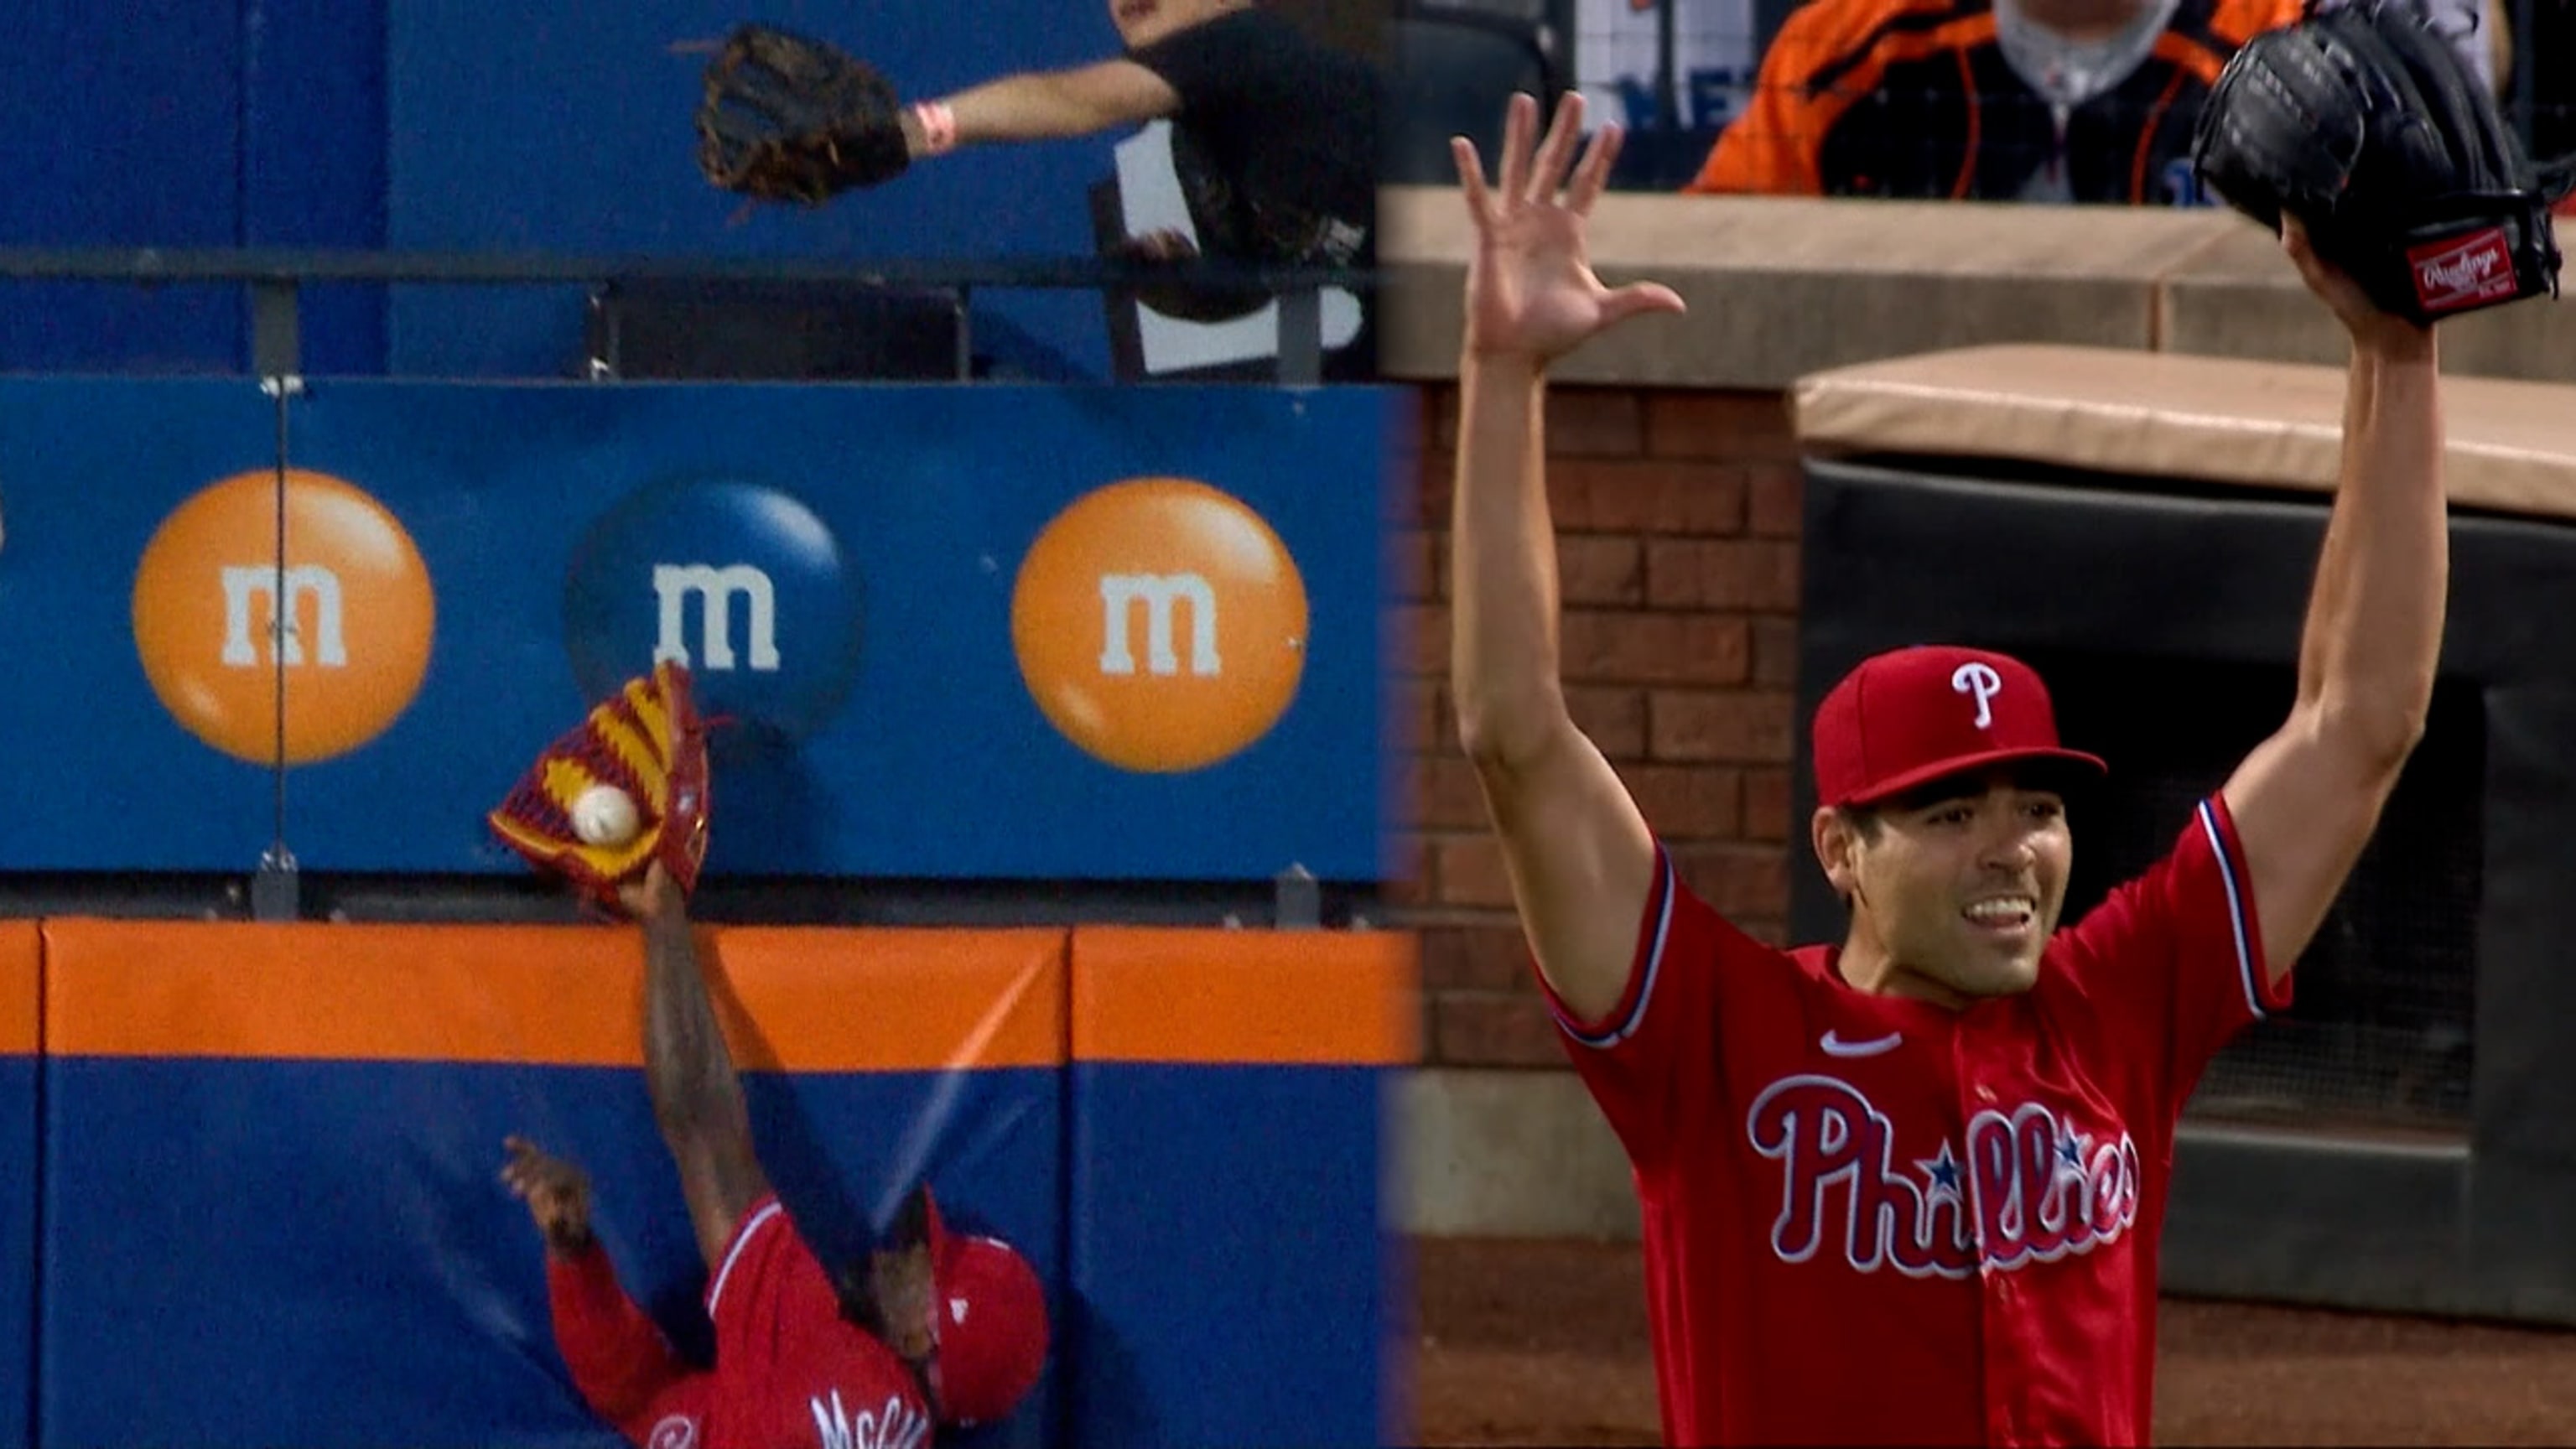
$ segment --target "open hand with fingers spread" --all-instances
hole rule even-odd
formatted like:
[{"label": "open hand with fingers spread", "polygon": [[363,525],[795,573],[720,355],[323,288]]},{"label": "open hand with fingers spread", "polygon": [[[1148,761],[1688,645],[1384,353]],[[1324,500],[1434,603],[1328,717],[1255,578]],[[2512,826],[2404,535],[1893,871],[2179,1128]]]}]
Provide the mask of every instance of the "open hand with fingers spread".
[{"label": "open hand with fingers spread", "polygon": [[526,1203],[550,1250],[564,1255],[582,1251],[591,1245],[589,1179],[577,1164],[550,1154],[525,1139],[513,1135],[504,1140],[508,1158],[500,1177],[516,1197]]},{"label": "open hand with fingers spread", "polygon": [[1685,306],[1673,290],[1651,282],[1610,289],[1594,274],[1587,257],[1584,225],[1604,189],[1624,135],[1617,125],[1603,126],[1576,162],[1584,103],[1578,93],[1564,95],[1543,140],[1533,148],[1538,103],[1526,93],[1513,96],[1507,114],[1499,177],[1490,189],[1473,143],[1460,136],[1451,143],[1465,197],[1479,235],[1467,277],[1466,324],[1468,350],[1479,355],[1521,357],[1543,364],[1627,317],[1651,311],[1682,312]]}]

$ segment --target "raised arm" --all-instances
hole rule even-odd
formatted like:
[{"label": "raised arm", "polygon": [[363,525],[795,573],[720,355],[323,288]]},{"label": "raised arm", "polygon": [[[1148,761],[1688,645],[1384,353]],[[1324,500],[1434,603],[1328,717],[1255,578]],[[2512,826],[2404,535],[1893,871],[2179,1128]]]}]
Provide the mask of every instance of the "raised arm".
[{"label": "raised arm", "polygon": [[682,894],[658,862],[641,885],[627,888],[623,899],[643,930],[646,964],[644,1047],[646,1077],[656,1120],[673,1155],[702,1254],[711,1270],[716,1266],[743,1215],[771,1189],[754,1149],[746,1100],[708,993]]},{"label": "raised arm", "polygon": [[577,1389],[594,1411],[641,1441],[656,1409],[693,1376],[651,1318],[626,1293],[606,1253],[591,1231],[588,1176],[576,1164],[548,1153],[527,1140],[514,1136],[505,1139],[507,1157],[501,1179],[528,1207],[545,1243],[549,1304],[557,1345]]},{"label": "raised arm", "polygon": [[1555,543],[1544,474],[1544,380],[1549,362],[1594,334],[1638,312],[1682,310],[1679,296],[1657,285],[1607,289],[1587,265],[1583,229],[1620,144],[1618,128],[1604,127],[1567,179],[1580,137],[1581,99],[1569,91],[1534,156],[1537,103],[1523,94],[1510,102],[1498,182],[1489,191],[1474,146],[1462,138],[1452,143],[1478,242],[1468,273],[1452,527],[1452,682],[1462,746],[1475,766],[1507,863],[1523,928],[1541,973],[1569,1010],[1590,1020],[1608,1014],[1624,991],[1654,865],[1653,838],[1628,790],[1568,712],[1559,670],[1559,611]]},{"label": "raised arm", "polygon": [[939,154],[960,145],[1067,138],[1171,115],[1179,108],[1179,94],[1159,74],[1133,61],[1120,58],[1062,70],[1019,73],[997,78],[907,109],[903,122],[909,149],[914,158]]},{"label": "raised arm", "polygon": [[2378,311],[2349,279],[2317,259],[2294,220],[2283,241],[2310,286],[2343,320],[2352,337],[2341,471],[2301,641],[2296,701],[2284,728],[2254,750],[2222,789],[2244,850],[2268,970],[2275,983],[2288,973],[2320,925],[2373,830],[2404,763],[2424,730],[2438,661],[2446,607],[2448,557],[2437,351],[2432,332]]}]

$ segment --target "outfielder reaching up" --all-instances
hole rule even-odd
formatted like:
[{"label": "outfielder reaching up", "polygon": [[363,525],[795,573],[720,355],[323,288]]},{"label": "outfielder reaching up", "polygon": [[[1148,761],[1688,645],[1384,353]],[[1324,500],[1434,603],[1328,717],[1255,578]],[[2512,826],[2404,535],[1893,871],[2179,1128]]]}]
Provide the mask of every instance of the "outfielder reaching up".
[{"label": "outfielder reaching up", "polygon": [[647,1085],[710,1273],[704,1300],[715,1330],[715,1362],[706,1368],[681,1362],[656,1325],[625,1291],[591,1228],[589,1180],[578,1166],[511,1137],[503,1180],[528,1205],[545,1243],[550,1305],[558,1346],[586,1403],[640,1446],[927,1449],[935,1426],[997,1421],[1012,1411],[1040,1374],[1049,1336],[1042,1289],[1024,1258],[999,1240],[948,1233],[926,1188],[915,1190],[887,1245],[835,1282],[787,1216],[756,1155],[746,1102],[708,994],[681,890],[658,861],[641,881],[620,888],[621,903],[641,923],[646,960],[645,1051]]},{"label": "outfielder reaching up", "polygon": [[1495,184],[1466,140],[1453,143],[1478,245],[1468,273],[1453,525],[1453,681],[1460,727],[1503,845],[1526,938],[1570,1056],[1630,1156],[1639,1198],[1664,1435],[1668,1443],[2146,1443],[2150,1425],[2159,1231],[2175,1123],[2203,1065],[2234,1032],[2288,1003],[2291,971],[2367,840],[2426,719],[2444,617],[2447,551],[2434,337],[2375,308],[2289,224],[2284,246],[2351,338],[2344,458],[2301,646],[2292,713],[2196,811],[2166,856],[2067,929],[2057,929],[2071,860],[2063,789],[2103,765],[2060,745],[2043,682],[2024,664],[1985,650],[1924,647],[1872,657],[1830,691],[1813,722],[1815,855],[1851,912],[1843,941],[1776,950],[1734,929],[1688,888],[1612,767],[1569,717],[1559,676],[1557,587],[1541,421],[1550,361],[1639,313],[1682,310],[1662,286],[1605,287],[1587,267],[1584,228],[1621,137],[1607,126],[1578,160],[1581,100],[1569,95],[1536,146],[1537,104],[1514,99]]}]

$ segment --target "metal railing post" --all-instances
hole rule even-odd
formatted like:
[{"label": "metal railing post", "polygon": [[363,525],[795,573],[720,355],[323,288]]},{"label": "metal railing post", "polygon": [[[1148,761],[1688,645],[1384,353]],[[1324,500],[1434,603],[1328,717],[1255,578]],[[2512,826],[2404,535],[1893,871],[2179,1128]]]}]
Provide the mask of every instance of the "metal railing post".
[{"label": "metal railing post", "polygon": [[298,866],[287,841],[285,741],[287,737],[285,643],[294,624],[290,614],[293,596],[286,586],[286,498],[291,398],[300,391],[300,335],[298,282],[293,279],[268,278],[251,282],[252,366],[275,410],[276,528],[270,662],[276,677],[275,709],[276,751],[273,770],[273,839],[260,858],[250,889],[252,919],[263,921],[293,921],[301,914]]},{"label": "metal railing post", "polygon": [[1280,381],[1293,385],[1315,384],[1321,381],[1321,313],[1319,288],[1301,286],[1288,289],[1278,299]]},{"label": "metal railing post", "polygon": [[1321,928],[1321,892],[1318,880],[1300,864],[1291,864],[1274,878],[1275,901],[1273,926],[1285,930],[1308,930]]},{"label": "metal railing post", "polygon": [[251,344],[253,373],[263,378],[280,380],[296,376],[300,369],[299,287],[296,280],[270,278],[251,282]]}]

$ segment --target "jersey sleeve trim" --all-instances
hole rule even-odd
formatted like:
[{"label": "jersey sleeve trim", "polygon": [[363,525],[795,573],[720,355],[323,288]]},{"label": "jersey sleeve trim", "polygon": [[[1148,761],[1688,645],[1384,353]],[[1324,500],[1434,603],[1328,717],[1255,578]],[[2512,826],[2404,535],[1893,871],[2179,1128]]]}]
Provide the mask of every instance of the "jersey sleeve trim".
[{"label": "jersey sleeve trim", "polygon": [[1572,1013],[1541,975],[1540,984],[1549,1009],[1562,1031],[1573,1041],[1598,1050],[1613,1047],[1633,1036],[1645,1021],[1669,936],[1676,894],[1676,872],[1667,848],[1657,841],[1654,883],[1640,921],[1638,944],[1623,997],[1598,1021],[1584,1021]]},{"label": "jersey sleeve trim", "polygon": [[2268,974],[2260,958],[2261,950],[2247,878],[2232,823],[2219,799],[2211,796],[2199,805],[2196,816],[2210,843],[2229,911],[2229,925],[2242,987],[2253,1021],[2266,1020],[2273,993],[2268,988]]},{"label": "jersey sleeve trim", "polygon": [[765,1195],[745,1217],[736,1229],[733,1239],[710,1282],[706,1296],[706,1306],[711,1316],[716,1309],[730,1274],[737,1262],[756,1234],[772,1219],[783,1213],[783,1207],[775,1195]]}]

